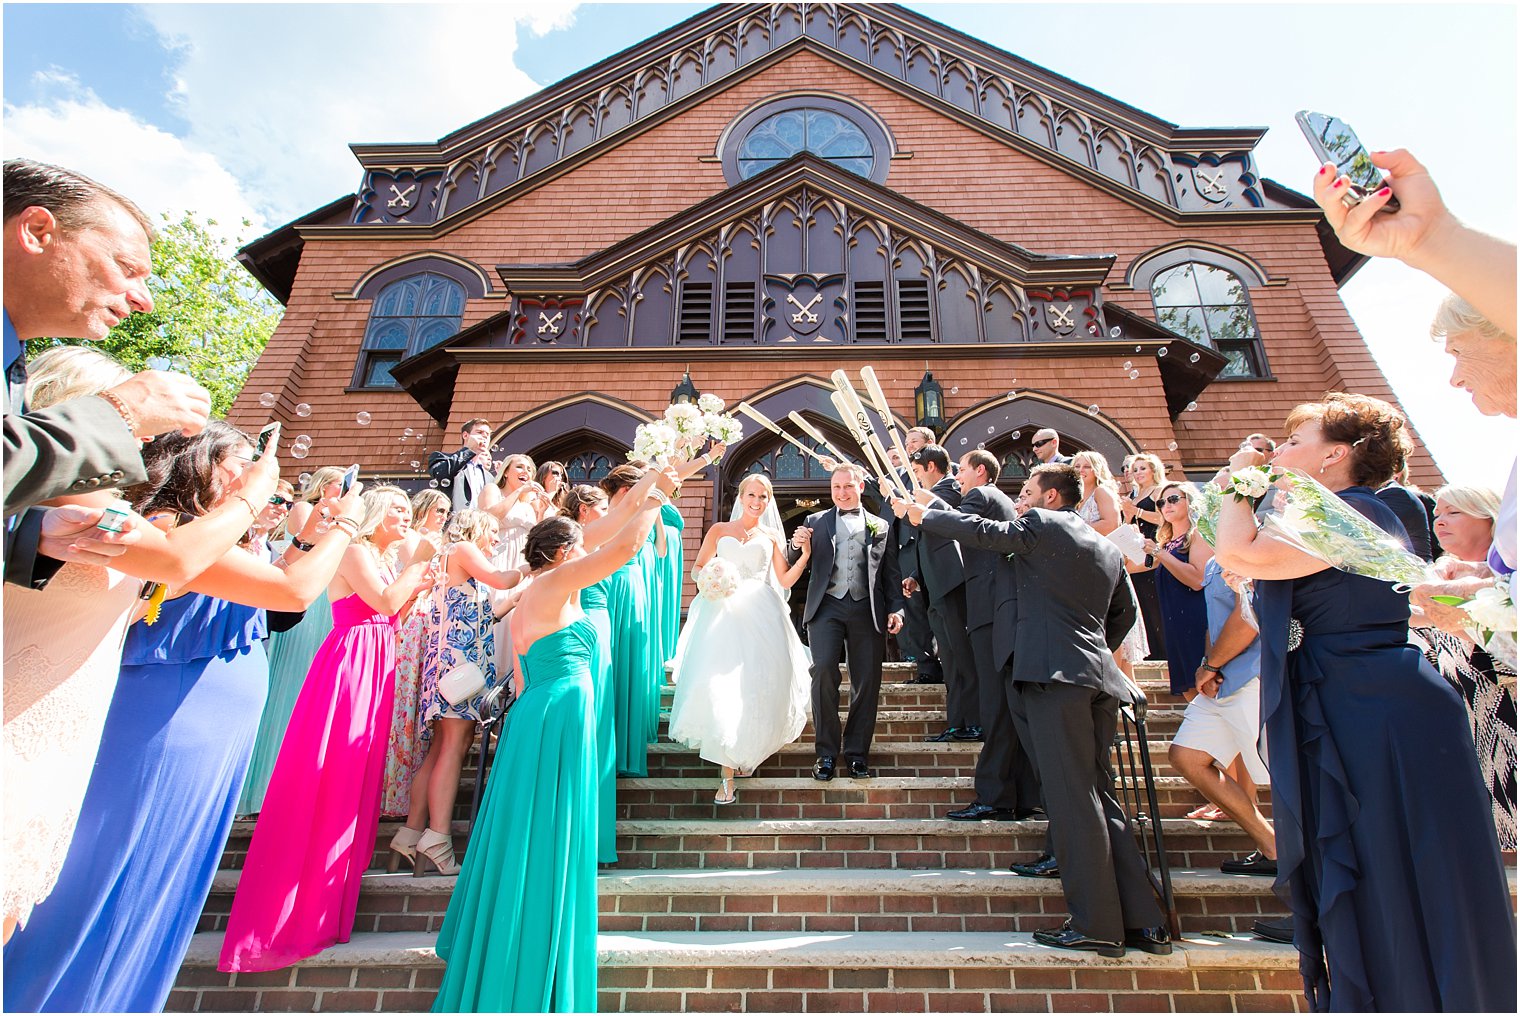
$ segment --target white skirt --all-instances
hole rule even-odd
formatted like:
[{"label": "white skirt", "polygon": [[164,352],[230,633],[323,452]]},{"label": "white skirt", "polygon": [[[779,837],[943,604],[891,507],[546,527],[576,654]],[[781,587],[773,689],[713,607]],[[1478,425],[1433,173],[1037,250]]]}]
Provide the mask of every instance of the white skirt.
[{"label": "white skirt", "polygon": [[1270,783],[1269,771],[1258,749],[1260,730],[1260,680],[1254,678],[1238,691],[1226,698],[1212,698],[1199,694],[1190,701],[1173,743],[1205,752],[1222,767],[1230,765],[1237,756],[1241,757],[1252,780],[1261,786]]}]

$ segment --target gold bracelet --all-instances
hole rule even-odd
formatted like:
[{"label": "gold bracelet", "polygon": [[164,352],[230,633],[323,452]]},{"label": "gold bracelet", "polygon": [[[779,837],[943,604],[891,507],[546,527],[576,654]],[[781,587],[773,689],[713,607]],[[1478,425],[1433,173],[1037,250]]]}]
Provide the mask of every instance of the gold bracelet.
[{"label": "gold bracelet", "polygon": [[235,499],[241,501],[249,511],[253,519],[257,519],[259,513],[245,496],[241,495],[234,495]]},{"label": "gold bracelet", "polygon": [[112,391],[106,390],[99,393],[101,398],[106,401],[121,416],[130,433],[136,438],[139,424],[135,414],[129,406],[117,395]]}]

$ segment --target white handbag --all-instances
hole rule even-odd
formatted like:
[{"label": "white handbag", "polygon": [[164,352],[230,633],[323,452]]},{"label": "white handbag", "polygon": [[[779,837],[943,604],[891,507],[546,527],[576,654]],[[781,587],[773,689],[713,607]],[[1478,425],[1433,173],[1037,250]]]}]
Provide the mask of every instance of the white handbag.
[{"label": "white handbag", "polygon": [[[436,686],[440,694],[452,706],[461,706],[482,692],[486,687],[485,673],[478,664],[468,659],[440,673]],[[433,633],[435,652],[441,652],[443,633],[448,623],[448,617],[445,599],[446,586],[439,584],[434,591],[440,623]],[[475,629],[476,647],[478,652],[483,654],[478,625]],[[446,579],[447,547],[439,571]]]}]

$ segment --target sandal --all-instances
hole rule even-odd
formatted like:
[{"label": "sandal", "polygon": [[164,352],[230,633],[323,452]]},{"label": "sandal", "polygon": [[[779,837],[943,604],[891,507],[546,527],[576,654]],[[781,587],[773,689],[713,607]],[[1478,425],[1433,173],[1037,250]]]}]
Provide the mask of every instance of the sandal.
[{"label": "sandal", "polygon": [[731,775],[720,778],[720,785],[718,794],[714,798],[714,803],[718,805],[732,805],[736,799],[736,791],[734,785],[734,779]]},{"label": "sandal", "polygon": [[1227,819],[1227,815],[1210,802],[1197,808],[1185,815],[1187,819],[1202,821],[1219,821]]},{"label": "sandal", "polygon": [[402,825],[393,836],[389,845],[390,855],[388,861],[388,872],[395,873],[399,871],[403,863],[410,867],[415,865],[416,847],[422,836],[422,832]]},{"label": "sandal", "polygon": [[417,845],[413,873],[414,877],[424,877],[430,865],[439,875],[454,876],[459,873],[460,866],[455,859],[452,838],[446,835],[429,829],[424,831]]}]

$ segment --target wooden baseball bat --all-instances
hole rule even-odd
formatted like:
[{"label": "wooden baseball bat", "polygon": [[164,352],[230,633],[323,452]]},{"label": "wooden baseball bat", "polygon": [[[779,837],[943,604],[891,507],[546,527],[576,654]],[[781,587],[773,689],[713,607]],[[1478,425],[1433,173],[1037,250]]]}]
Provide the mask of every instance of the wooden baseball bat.
[{"label": "wooden baseball bat", "polygon": [[892,421],[892,418],[884,392],[875,374],[874,367],[867,365],[861,369],[861,376],[866,386],[869,395],[883,421],[886,430],[909,475],[914,491],[922,488],[916,473],[912,469],[910,460],[903,441]]}]

